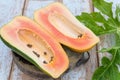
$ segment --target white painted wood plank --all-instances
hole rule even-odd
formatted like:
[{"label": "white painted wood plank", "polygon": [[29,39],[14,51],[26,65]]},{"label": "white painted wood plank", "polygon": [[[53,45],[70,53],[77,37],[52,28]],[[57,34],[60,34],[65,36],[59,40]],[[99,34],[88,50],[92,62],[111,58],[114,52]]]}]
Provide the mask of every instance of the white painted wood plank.
[{"label": "white painted wood plank", "polygon": [[[114,36],[112,35],[104,35],[106,36],[101,36],[100,38],[100,42],[98,46],[98,50],[101,50],[103,48],[108,48],[114,45],[114,41],[113,43],[114,39]],[[111,57],[111,55],[107,53],[98,53],[99,61],[99,67],[101,64],[101,60],[103,56]]]},{"label": "white painted wood plank", "polygon": [[19,15],[21,15],[23,6],[24,0],[0,0],[0,26],[2,26],[8,22],[16,16]]},{"label": "white painted wood plank", "polygon": [[41,1],[39,0],[40,1],[36,0],[31,0],[29,1],[28,1],[25,7],[24,15],[28,17],[33,18],[34,14],[34,10],[35,11],[43,7],[44,7],[49,4],[54,2],[56,0],[44,0],[46,1],[42,0]]},{"label": "white painted wood plank", "polygon": [[[11,19],[17,15],[20,15],[22,11],[23,2],[25,1],[21,0],[0,0],[0,27],[8,23]],[[4,45],[2,41],[0,39],[0,80],[8,80],[11,68],[12,61],[12,57],[10,49]]]},{"label": "white painted wood plank", "polygon": [[34,80],[36,79],[29,76],[30,75],[25,74],[22,72],[20,70],[16,64],[14,62],[11,75],[10,80]]},{"label": "white painted wood plank", "polygon": [[90,3],[89,5],[90,0],[63,0],[63,4],[65,4],[70,11],[75,15],[80,15],[82,11],[83,12],[89,12],[87,13],[91,12],[90,9],[91,11],[90,7]]}]

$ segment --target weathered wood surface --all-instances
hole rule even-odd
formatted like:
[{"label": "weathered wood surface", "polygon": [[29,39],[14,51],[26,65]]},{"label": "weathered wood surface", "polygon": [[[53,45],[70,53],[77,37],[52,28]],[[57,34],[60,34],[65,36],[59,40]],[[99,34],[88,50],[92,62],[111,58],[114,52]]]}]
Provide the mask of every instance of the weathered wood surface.
[{"label": "weathered wood surface", "polygon": [[[21,15],[23,6],[24,0],[0,0],[0,26],[2,26],[9,22],[12,18],[18,15]],[[12,58],[10,49],[3,44],[1,40],[0,41],[0,80],[8,80],[10,76],[12,63]]]},{"label": "weathered wood surface", "polygon": [[[92,1],[90,0],[0,0],[0,26],[2,26],[10,21],[14,17],[18,15],[23,15],[31,18],[32,20],[33,18],[33,14],[35,10],[40,9],[40,8],[45,6],[50,3],[58,1],[66,5],[66,6],[74,15],[78,15],[82,13],[80,12],[90,12],[94,10],[93,8]],[[108,38],[110,41],[110,37],[112,41],[112,37],[110,36],[104,36],[106,37],[101,37],[101,41],[98,46],[99,47],[95,47],[91,50],[90,51],[90,55],[91,55],[90,59],[86,64],[82,65],[79,67],[75,68],[71,71],[62,76],[60,80],[91,80],[91,77],[93,73],[100,63],[100,61],[101,57],[106,56],[104,55],[108,56],[107,54],[103,55],[104,54],[97,54],[96,51],[97,49],[101,49],[101,47],[107,47],[111,45],[111,42],[108,41]],[[19,69],[13,61],[10,49],[3,44],[1,40],[0,43],[0,76],[0,80],[41,80],[43,79],[39,79],[28,76],[30,75],[25,74],[19,70]],[[115,3],[120,2],[119,0],[106,0],[109,1],[114,1]],[[49,80],[51,80],[50,78]]]}]

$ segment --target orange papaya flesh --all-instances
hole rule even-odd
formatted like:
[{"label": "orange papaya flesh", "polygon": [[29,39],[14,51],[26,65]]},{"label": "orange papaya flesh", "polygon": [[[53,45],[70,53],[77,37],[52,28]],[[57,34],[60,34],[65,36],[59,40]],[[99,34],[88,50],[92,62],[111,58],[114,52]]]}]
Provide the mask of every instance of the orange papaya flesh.
[{"label": "orange papaya flesh", "polygon": [[78,52],[82,52],[87,51],[97,44],[99,42],[99,38],[89,29],[77,20],[72,14],[65,6],[58,2],[50,4],[49,5],[36,11],[34,14],[34,18],[37,23],[41,25],[41,27],[45,29],[47,31],[52,35],[53,35],[56,40],[60,43]]},{"label": "orange papaya flesh", "polygon": [[48,33],[43,30],[45,29],[40,28],[38,24],[28,18],[21,16],[14,18],[11,22],[4,26],[0,29],[0,34],[1,38],[5,44],[18,54],[20,55],[27,60],[32,63],[40,69],[42,70],[54,78],[58,78],[64,71],[66,71],[69,65],[69,61],[67,56],[65,52],[59,43],[52,37]]}]

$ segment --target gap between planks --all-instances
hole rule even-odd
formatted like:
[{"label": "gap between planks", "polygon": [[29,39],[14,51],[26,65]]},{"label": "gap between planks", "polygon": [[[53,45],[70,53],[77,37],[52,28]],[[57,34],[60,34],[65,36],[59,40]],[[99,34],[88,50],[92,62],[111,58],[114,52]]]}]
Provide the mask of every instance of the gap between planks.
[{"label": "gap between planks", "polygon": [[11,79],[11,76],[13,68],[13,62],[14,64],[13,60],[12,58],[12,60],[11,67],[8,79],[9,80]]},{"label": "gap between planks", "polygon": [[30,0],[24,0],[24,2],[22,12],[22,17],[24,15],[27,5],[29,1]]},{"label": "gap between planks", "polygon": [[[98,43],[96,46],[96,53],[97,63],[97,67],[99,67],[99,57],[98,53],[99,55],[98,50]],[[94,12],[94,6],[92,0],[89,0],[90,7],[90,11],[93,12]]]},{"label": "gap between planks", "polygon": [[93,12],[94,12],[94,4],[93,6],[92,0],[89,0],[90,11]]}]

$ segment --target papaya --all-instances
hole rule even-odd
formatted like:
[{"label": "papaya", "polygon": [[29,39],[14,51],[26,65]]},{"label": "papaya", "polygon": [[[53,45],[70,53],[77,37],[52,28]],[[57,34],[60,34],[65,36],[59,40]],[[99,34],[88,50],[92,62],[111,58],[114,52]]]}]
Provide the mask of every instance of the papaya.
[{"label": "papaya", "polygon": [[35,11],[34,16],[35,21],[43,28],[53,36],[59,43],[68,47],[75,51],[80,52],[88,51],[90,49],[99,42],[99,38],[89,29],[85,26],[73,16],[71,12],[62,4],[58,2],[57,2],[50,4],[47,6]]},{"label": "papaya", "polygon": [[69,61],[67,56],[65,52],[59,43],[48,33],[43,29],[36,23],[32,20],[26,17],[22,16],[17,16],[19,17],[15,17],[12,21],[5,25],[0,29],[0,36],[2,41],[16,53],[24,58],[33,64],[41,70],[45,72],[47,74],[53,77],[53,78],[57,78],[65,71],[66,71],[69,65]]}]

